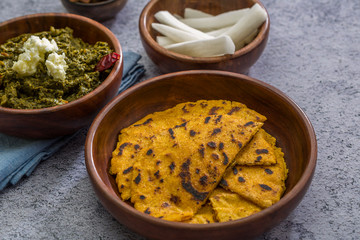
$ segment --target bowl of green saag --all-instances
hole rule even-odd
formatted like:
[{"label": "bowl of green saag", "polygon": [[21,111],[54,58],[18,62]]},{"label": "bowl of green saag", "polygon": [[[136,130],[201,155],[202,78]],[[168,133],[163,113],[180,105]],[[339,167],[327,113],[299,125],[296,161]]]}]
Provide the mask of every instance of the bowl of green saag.
[{"label": "bowl of green saag", "polygon": [[91,19],[78,15],[63,13],[43,13],[19,17],[0,23],[0,84],[0,132],[11,135],[28,138],[51,138],[71,134],[90,123],[97,113],[110,99],[116,95],[121,82],[123,61],[121,45],[115,35],[103,25]]}]

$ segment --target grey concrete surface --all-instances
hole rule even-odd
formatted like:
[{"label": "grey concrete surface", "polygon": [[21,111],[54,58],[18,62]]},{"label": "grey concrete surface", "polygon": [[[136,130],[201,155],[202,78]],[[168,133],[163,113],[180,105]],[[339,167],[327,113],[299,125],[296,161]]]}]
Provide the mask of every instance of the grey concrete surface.
[{"label": "grey concrete surface", "polygon": [[[360,0],[320,0],[314,1],[292,0],[262,0],[270,14],[271,28],[268,44],[262,56],[250,71],[249,75],[273,85],[291,97],[307,114],[315,129],[318,142],[318,161],[315,176],[307,194],[297,208],[279,225],[257,239],[360,239],[360,111]],[[87,131],[84,131],[54,156],[40,164],[30,177],[23,179],[17,186],[8,188],[0,194],[0,239],[143,239],[117,222],[102,206],[97,200],[90,184],[84,162],[84,143]],[[147,0],[129,0],[126,6],[115,19],[103,23],[115,33],[125,50],[135,51],[143,56],[141,61],[145,66],[147,71],[142,80],[161,74],[146,55],[140,41],[138,30],[138,17]],[[59,0],[0,0],[0,21],[32,13],[45,12],[66,12]]]}]

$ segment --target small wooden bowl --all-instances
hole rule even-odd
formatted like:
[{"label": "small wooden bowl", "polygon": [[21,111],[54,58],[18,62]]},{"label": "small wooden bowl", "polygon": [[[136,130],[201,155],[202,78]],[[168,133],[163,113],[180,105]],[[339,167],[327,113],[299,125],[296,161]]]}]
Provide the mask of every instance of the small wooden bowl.
[{"label": "small wooden bowl", "polygon": [[100,2],[92,3],[72,2],[69,0],[61,0],[62,3],[65,8],[71,13],[82,15],[88,17],[97,21],[104,21],[115,17],[118,13],[125,5],[127,2],[127,0],[105,0]]},{"label": "small wooden bowl", "polygon": [[[139,234],[151,239],[246,239],[260,235],[274,226],[287,217],[292,210],[298,205],[310,185],[315,168],[317,155],[317,146],[315,134],[310,122],[302,110],[289,98],[277,89],[263,82],[241,74],[221,71],[203,70],[193,70],[173,73],[162,75],[140,83],[124,92],[111,101],[96,117],[89,130],[85,146],[85,157],[87,170],[98,198],[105,208],[120,222]],[[167,109],[181,102],[194,101],[202,99],[221,99],[239,101],[269,118],[264,125],[264,129],[277,138],[277,143],[283,150],[289,171],[286,186],[287,190],[281,200],[272,206],[260,212],[246,218],[223,223],[203,224],[191,224],[168,221],[152,217],[137,210],[121,200],[114,177],[108,174],[110,161],[120,130],[130,125],[150,113]]]},{"label": "small wooden bowl", "polygon": [[16,136],[30,138],[50,138],[70,134],[91,123],[92,120],[100,109],[113,97],[117,94],[117,90],[121,82],[123,63],[122,50],[119,41],[111,31],[101,24],[88,18],[72,14],[62,13],[41,13],[16,18],[0,23],[0,45],[9,39],[24,33],[34,33],[42,31],[49,31],[50,27],[60,28],[69,27],[74,30],[74,37],[79,37],[90,44],[94,44],[98,41],[103,41],[108,42],[115,52],[119,53],[121,56],[119,60],[114,66],[112,71],[102,84],[93,91],[83,97],[63,105],[40,109],[26,110],[15,109],[0,107],[0,132]]},{"label": "small wooden bowl", "polygon": [[173,14],[178,14],[182,16],[185,8],[194,8],[214,15],[233,10],[249,7],[256,3],[264,7],[259,0],[239,0],[235,1],[229,0],[216,0],[212,1],[202,0],[195,1],[189,0],[151,0],[146,6],[141,13],[139,23],[139,28],[141,40],[145,50],[150,59],[154,62],[163,73],[185,70],[200,69],[205,69],[224,70],[234,72],[247,74],[250,68],[258,59],[266,46],[269,33],[270,25],[269,14],[265,23],[260,28],[258,35],[251,43],[235,52],[235,54],[215,57],[191,57],[173,52],[167,50],[159,45],[155,40],[158,33],[152,29],[151,24],[156,21],[154,14],[162,10],[166,10]]}]

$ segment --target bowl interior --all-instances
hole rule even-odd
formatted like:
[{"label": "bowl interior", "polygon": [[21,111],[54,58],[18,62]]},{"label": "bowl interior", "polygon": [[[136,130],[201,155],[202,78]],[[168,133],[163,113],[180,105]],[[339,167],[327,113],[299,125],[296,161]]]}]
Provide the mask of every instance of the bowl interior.
[{"label": "bowl interior", "polygon": [[[284,195],[299,194],[291,192],[299,183],[300,179],[305,178],[302,182],[300,188],[306,188],[310,181],[315,167],[316,155],[316,139],[311,124],[301,110],[295,103],[278,90],[265,83],[243,75],[219,71],[204,71],[200,70],[174,73],[160,76],[141,83],[124,92],[107,105],[98,115],[90,128],[86,143],[86,161],[88,170],[96,191],[111,200],[116,202],[117,207],[130,212],[132,208],[120,200],[117,188],[113,177],[108,174],[109,165],[112,152],[116,144],[118,134],[122,128],[126,127],[150,113],[166,109],[174,106],[178,103],[203,99],[220,99],[238,101],[259,112],[268,118],[264,125],[264,129],[277,138],[277,145],[283,149],[289,170],[288,178],[286,182],[287,189]],[[132,212],[143,218],[149,217],[135,211]],[[271,207],[269,211],[277,205],[281,206],[280,202]],[[252,219],[252,215],[246,219]]]}]

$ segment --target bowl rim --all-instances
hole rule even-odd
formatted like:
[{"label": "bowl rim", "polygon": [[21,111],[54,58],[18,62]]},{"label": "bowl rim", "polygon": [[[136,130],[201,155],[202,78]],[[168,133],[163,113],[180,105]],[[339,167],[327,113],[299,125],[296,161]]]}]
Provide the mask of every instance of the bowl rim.
[{"label": "bowl rim", "polygon": [[74,106],[82,103],[87,101],[110,85],[112,81],[121,70],[122,72],[123,59],[123,55],[122,48],[118,39],[107,27],[100,23],[87,17],[75,14],[69,13],[61,13],[51,12],[47,13],[39,13],[31,14],[13,18],[0,23],[0,29],[8,24],[12,24],[16,22],[21,20],[38,18],[47,17],[55,17],[68,18],[77,21],[87,22],[105,33],[111,40],[114,45],[114,51],[120,55],[120,59],[115,63],[112,70],[102,83],[96,88],[87,94],[68,103],[45,108],[31,109],[18,109],[8,108],[0,106],[0,112],[11,114],[21,114],[25,115],[40,114],[46,112],[55,112],[70,108]]},{"label": "bowl rim", "polygon": [[[157,226],[188,230],[205,229],[215,229],[219,227],[229,228],[243,224],[253,223],[267,215],[276,212],[280,209],[286,207],[289,202],[295,201],[296,196],[301,195],[303,196],[310,184],[315,171],[317,159],[317,143],[314,129],[309,119],[304,112],[292,99],[275,87],[269,84],[254,78],[242,74],[218,70],[189,70],[185,71],[175,72],[154,77],[139,83],[124,91],[109,102],[98,114],[89,128],[85,144],[85,160],[87,171],[94,187],[96,186],[97,188],[105,198],[117,207],[130,214],[147,222]],[[259,212],[248,217],[228,222],[204,224],[194,224],[179,222],[174,222],[161,219],[150,216],[137,210],[123,201],[112,192],[102,180],[93,160],[93,140],[99,126],[109,111],[123,99],[130,95],[134,92],[152,83],[166,79],[179,74],[190,74],[194,75],[199,74],[218,75],[241,78],[261,86],[279,96],[282,100],[287,101],[299,116],[306,127],[305,131],[309,137],[310,141],[310,148],[309,161],[302,175],[294,187],[275,204]]]},{"label": "bowl rim", "polygon": [[255,3],[253,4],[257,3],[266,10],[267,18],[260,28],[260,30],[256,37],[250,43],[236,51],[234,54],[228,54],[223,56],[207,57],[193,57],[171,51],[166,49],[162,47],[155,41],[147,30],[146,25],[149,17],[149,13],[151,9],[159,0],[151,0],[144,8],[141,13],[139,19],[139,31],[142,38],[151,48],[159,54],[164,55],[170,58],[187,62],[191,62],[195,61],[198,63],[215,63],[227,60],[235,59],[248,53],[259,46],[266,38],[270,28],[270,18],[269,14],[267,10],[260,0],[251,0]]},{"label": "bowl rim", "polygon": [[69,0],[62,0],[64,3],[64,1],[68,3],[69,4],[77,6],[86,7],[97,7],[107,5],[117,1],[122,1],[120,0],[104,0],[99,2],[91,3],[76,2],[72,2]]}]

